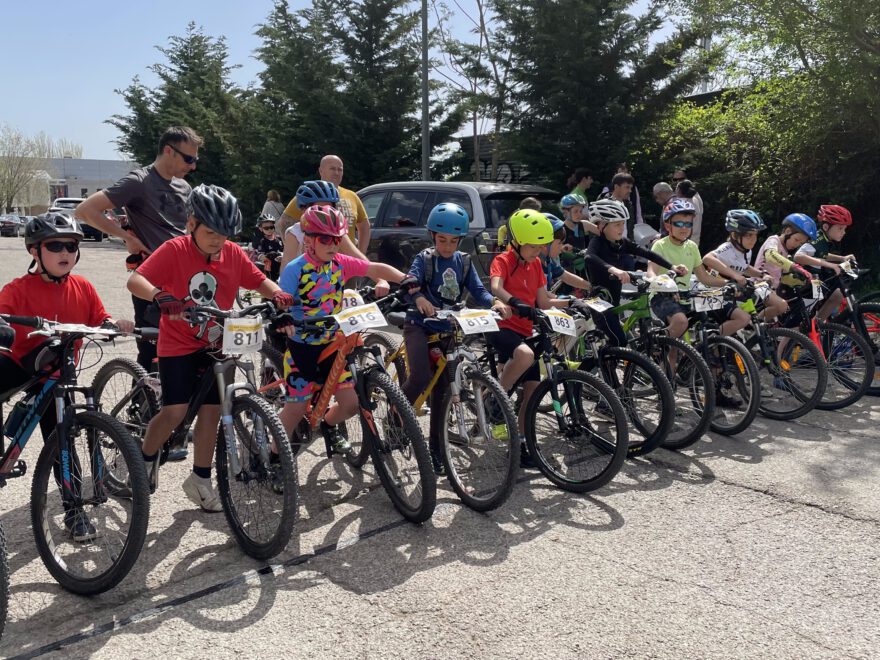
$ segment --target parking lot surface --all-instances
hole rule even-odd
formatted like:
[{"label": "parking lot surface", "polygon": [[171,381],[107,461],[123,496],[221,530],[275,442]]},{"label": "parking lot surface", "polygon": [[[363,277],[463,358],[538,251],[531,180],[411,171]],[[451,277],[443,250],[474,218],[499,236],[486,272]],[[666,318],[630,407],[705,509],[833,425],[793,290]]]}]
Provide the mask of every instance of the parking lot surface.
[{"label": "parking lot surface", "polygon": [[[369,465],[360,473],[337,459],[328,462],[317,443],[300,458],[300,520],[290,546],[268,566],[246,557],[232,540],[224,516],[195,510],[180,488],[189,464],[166,464],[152,508],[147,541],[133,572],[116,588],[93,599],[69,595],[52,580],[35,551],[29,516],[30,476],[10,482],[0,494],[12,574],[10,613],[0,651],[3,657],[353,657],[506,657],[569,658],[598,657],[875,658],[880,648],[880,525],[880,399],[868,398],[841,412],[814,412],[790,423],[761,419],[737,437],[710,435],[680,455],[662,450],[628,463],[610,485],[585,497],[559,491],[533,471],[524,471],[508,503],[486,516],[463,507],[444,484],[434,518],[418,527],[400,520]],[[84,244],[77,272],[94,282],[109,311],[118,318],[131,318],[131,301],[125,289],[124,251],[117,241]],[[23,274],[30,260],[19,237],[0,239],[0,283]],[[133,343],[127,339],[105,349],[103,358],[134,354]],[[40,441],[37,436],[22,456],[33,466]],[[81,380],[91,381],[97,356],[91,355]]]}]

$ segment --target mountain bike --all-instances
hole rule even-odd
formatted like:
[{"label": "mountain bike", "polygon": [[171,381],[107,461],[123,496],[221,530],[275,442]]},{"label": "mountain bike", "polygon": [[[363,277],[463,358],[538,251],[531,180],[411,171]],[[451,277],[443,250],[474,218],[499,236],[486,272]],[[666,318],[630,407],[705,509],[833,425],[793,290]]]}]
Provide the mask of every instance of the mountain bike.
[{"label": "mountain bike", "polygon": [[[305,417],[294,431],[294,442],[303,445],[311,442],[336,390],[339,378],[346,369],[351,373],[360,408],[360,427],[362,443],[368,450],[383,487],[399,513],[410,522],[421,523],[432,516],[436,503],[436,483],[427,446],[415,412],[400,389],[386,373],[379,349],[366,347],[361,336],[363,331],[372,327],[382,327],[387,324],[377,304],[351,306],[336,315],[316,319],[292,320],[293,325],[301,330],[315,332],[338,329],[337,335],[322,352],[318,360],[333,359],[329,374],[323,386],[312,395]],[[324,437],[328,459],[336,452],[329,438]],[[356,466],[360,452],[348,452],[345,458]],[[352,423],[346,423],[344,433],[353,433]],[[262,386],[271,389],[280,386],[277,381]]]},{"label": "mountain bike", "polygon": [[[497,331],[496,315],[489,310],[463,308],[463,304],[450,309],[437,310],[436,316],[426,321],[429,325],[436,319],[440,328],[428,337],[433,373],[426,387],[413,404],[418,415],[424,413],[426,404],[442,379],[448,391],[434,398],[440,405],[427,413],[444,422],[437,424],[439,435],[438,442],[447,476],[454,491],[467,506],[481,512],[492,510],[504,503],[512,492],[519,466],[520,455],[516,416],[509,398],[498,381],[481,370],[476,354],[465,342],[466,338],[478,333]],[[364,337],[365,346],[378,346],[384,357],[385,366],[401,384],[405,381],[409,372],[405,346],[402,342],[392,346],[386,335],[371,332]],[[405,312],[415,308],[390,312],[387,317],[391,324],[401,328],[405,322]]]},{"label": "mountain bike", "polygon": [[[206,305],[185,309],[185,317],[193,325],[199,327],[198,336],[207,336],[209,345],[206,351],[214,360],[212,368],[204,372],[184,417],[164,445],[162,454],[188,434],[200,408],[215,384],[220,393],[222,413],[215,453],[218,489],[225,516],[232,532],[244,553],[258,559],[267,559],[280,553],[290,540],[297,515],[297,469],[289,441],[275,409],[258,394],[253,362],[243,357],[261,349],[264,318],[275,317],[277,313],[271,301],[252,305],[241,310],[220,310]],[[157,379],[125,360],[113,360],[103,367],[95,377],[95,388],[101,405],[142,439],[148,423],[157,410],[161,389]],[[124,389],[128,383],[128,389],[120,397],[117,389]]]},{"label": "mountain bike", "polygon": [[[568,368],[565,356],[555,340],[557,329],[574,332],[574,318],[560,311],[534,309],[534,335],[524,340],[533,350],[543,378],[527,402],[519,401],[519,406],[525,405],[524,426],[526,444],[539,469],[546,478],[561,489],[578,493],[593,491],[607,484],[620,470],[628,452],[628,435],[627,414],[619,398],[612,388],[598,378],[584,371]],[[489,344],[480,359],[494,378],[498,379],[499,365],[495,352]]]},{"label": "mountain bike", "polygon": [[50,573],[65,589],[78,594],[92,595],[111,589],[128,574],[141,552],[149,519],[149,487],[139,447],[121,423],[97,409],[92,388],[77,385],[77,347],[83,339],[98,337],[108,339],[122,334],[117,330],[51,322],[38,317],[2,316],[8,322],[36,329],[33,333],[47,338],[47,343],[36,359],[34,375],[20,386],[0,395],[0,403],[8,401],[19,392],[24,396],[14,405],[2,429],[9,443],[0,459],[0,488],[10,479],[23,476],[28,468],[19,457],[44,413],[53,405],[59,419],[56,428],[45,442],[36,464],[31,494],[31,519],[38,552]]},{"label": "mountain bike", "polygon": [[665,324],[653,318],[650,307],[650,295],[663,292],[668,285],[655,282],[656,278],[649,278],[646,273],[637,271],[628,273],[636,291],[622,291],[622,298],[627,301],[608,311],[624,316],[622,327],[630,338],[629,346],[641,354],[645,355],[661,367],[673,390],[676,414],[672,427],[661,442],[661,447],[676,450],[692,445],[702,437],[712,422],[716,412],[715,397],[715,385],[708,365],[698,351],[684,340],[670,337],[666,333]]}]

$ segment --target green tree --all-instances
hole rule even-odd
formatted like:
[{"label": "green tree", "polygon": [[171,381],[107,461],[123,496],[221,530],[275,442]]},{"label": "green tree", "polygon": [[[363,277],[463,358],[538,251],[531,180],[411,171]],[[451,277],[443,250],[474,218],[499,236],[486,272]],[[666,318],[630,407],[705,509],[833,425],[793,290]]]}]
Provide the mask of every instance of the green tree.
[{"label": "green tree", "polygon": [[645,127],[665,114],[674,100],[692,87],[707,70],[708,62],[696,49],[699,33],[696,29],[681,29],[663,42],[650,45],[650,39],[663,25],[658,3],[652,3],[645,14],[637,17],[627,13],[630,0],[528,0],[522,1],[498,0],[494,7],[509,39],[512,55],[512,108],[507,123],[515,153],[536,178],[558,187],[576,166],[589,165],[599,174],[613,172],[613,164],[640,154],[640,137]]}]

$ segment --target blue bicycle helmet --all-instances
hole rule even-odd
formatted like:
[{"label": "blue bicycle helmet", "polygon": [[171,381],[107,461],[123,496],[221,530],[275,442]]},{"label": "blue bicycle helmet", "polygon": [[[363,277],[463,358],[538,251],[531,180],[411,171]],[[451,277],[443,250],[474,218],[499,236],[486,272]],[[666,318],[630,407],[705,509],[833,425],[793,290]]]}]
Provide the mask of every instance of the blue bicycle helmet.
[{"label": "blue bicycle helmet", "polygon": [[662,218],[663,222],[667,222],[672,217],[677,214],[683,214],[696,215],[696,208],[690,200],[681,198],[673,198],[667,203],[662,212]]},{"label": "blue bicycle helmet", "polygon": [[321,180],[314,180],[310,181],[306,181],[297,189],[296,196],[297,204],[298,208],[303,209],[309,205],[314,203],[327,204],[335,204],[339,202],[339,194],[337,188],[332,182]]},{"label": "blue bicycle helmet", "polygon": [[559,231],[565,227],[564,221],[552,214],[548,213],[544,213],[545,217],[550,221],[553,228],[554,234]]},{"label": "blue bicycle helmet", "polygon": [[427,220],[427,227],[429,231],[439,233],[457,236],[465,236],[468,232],[470,219],[466,211],[459,205],[452,203],[442,203],[435,206],[431,211]]},{"label": "blue bicycle helmet", "polygon": [[817,239],[818,235],[816,223],[810,216],[800,213],[795,213],[787,215],[782,222],[782,227],[789,226],[808,236],[811,241]]},{"label": "blue bicycle helmet", "polygon": [[725,220],[725,229],[730,232],[741,233],[752,231],[760,232],[766,229],[766,225],[757,213],[751,210],[743,209],[735,209],[727,212]]},{"label": "blue bicycle helmet", "polygon": [[578,205],[587,206],[587,199],[580,194],[574,193],[572,194],[568,194],[562,197],[559,203],[560,210],[564,210]]}]

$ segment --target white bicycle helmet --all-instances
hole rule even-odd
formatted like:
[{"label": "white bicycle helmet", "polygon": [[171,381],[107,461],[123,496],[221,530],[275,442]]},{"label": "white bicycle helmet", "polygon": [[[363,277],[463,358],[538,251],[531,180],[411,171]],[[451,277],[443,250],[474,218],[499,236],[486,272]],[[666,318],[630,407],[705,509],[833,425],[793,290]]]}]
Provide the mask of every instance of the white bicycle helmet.
[{"label": "white bicycle helmet", "polygon": [[589,213],[593,222],[602,222],[607,223],[628,221],[630,217],[629,211],[623,203],[613,199],[607,198],[595,201],[589,205]]}]

